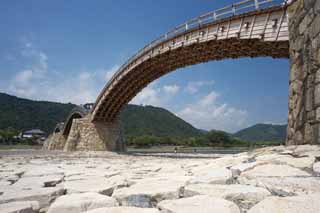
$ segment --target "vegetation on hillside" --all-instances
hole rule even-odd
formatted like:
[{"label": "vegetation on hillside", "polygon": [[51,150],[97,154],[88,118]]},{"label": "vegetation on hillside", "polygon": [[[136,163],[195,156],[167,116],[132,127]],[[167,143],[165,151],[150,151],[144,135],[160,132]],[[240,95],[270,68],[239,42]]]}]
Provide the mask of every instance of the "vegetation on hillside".
[{"label": "vegetation on hillside", "polygon": [[41,129],[47,132],[52,132],[57,123],[64,121],[68,114],[76,105],[70,104],[63,104],[50,102],[40,101],[33,101],[12,96],[6,94],[0,93],[0,129],[6,129],[10,127],[19,131],[29,129]]},{"label": "vegetation on hillside", "polygon": [[238,146],[236,147],[247,146],[245,147],[251,146],[249,142],[234,138],[227,133],[222,131],[210,131],[199,136],[193,137],[161,137],[146,135],[138,136],[134,136],[128,137],[126,141],[128,146],[142,147],[161,146],[187,146],[198,147],[202,146],[217,147],[231,147]]},{"label": "vegetation on hillside", "polygon": [[254,142],[263,142],[274,141],[280,143],[285,141],[286,135],[286,131],[287,125],[282,125],[262,124],[257,124],[253,126],[242,130],[233,135],[234,137],[239,138],[243,140]]},{"label": "vegetation on hillside", "polygon": [[125,135],[126,137],[145,136],[143,135],[158,137],[195,137],[200,136],[204,133],[202,131],[197,129],[191,125],[167,110],[158,107],[148,106],[127,105],[124,109],[121,114],[121,119]]}]

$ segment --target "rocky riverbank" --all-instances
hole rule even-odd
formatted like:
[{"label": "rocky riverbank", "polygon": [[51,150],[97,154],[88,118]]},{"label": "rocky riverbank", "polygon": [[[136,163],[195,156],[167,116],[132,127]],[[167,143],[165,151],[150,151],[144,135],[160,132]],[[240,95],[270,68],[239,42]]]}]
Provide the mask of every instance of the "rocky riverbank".
[{"label": "rocky riverbank", "polygon": [[320,146],[303,146],[277,147],[260,149],[252,152],[233,155],[224,155],[219,158],[215,155],[198,156],[153,156],[121,155],[107,152],[67,153],[60,152],[22,151],[0,151],[0,206],[1,212],[24,212],[75,213],[79,212],[100,213],[161,213],[225,212],[234,213],[247,212],[251,213],[296,212],[320,213]]}]

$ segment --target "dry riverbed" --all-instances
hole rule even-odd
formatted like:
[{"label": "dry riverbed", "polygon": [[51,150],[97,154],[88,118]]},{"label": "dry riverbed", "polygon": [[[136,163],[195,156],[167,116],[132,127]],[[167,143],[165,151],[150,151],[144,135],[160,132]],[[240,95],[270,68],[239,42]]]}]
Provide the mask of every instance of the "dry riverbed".
[{"label": "dry riverbed", "polygon": [[320,146],[277,147],[260,149],[251,152],[232,155],[192,154],[171,154],[151,156],[145,155],[123,155],[106,152],[82,152],[70,153],[24,150],[10,150],[0,151],[0,213],[23,212],[76,213],[80,212],[97,213],[175,213],[210,213],[215,212],[238,213],[242,212],[257,213],[270,213],[274,212],[295,213],[320,213]]}]

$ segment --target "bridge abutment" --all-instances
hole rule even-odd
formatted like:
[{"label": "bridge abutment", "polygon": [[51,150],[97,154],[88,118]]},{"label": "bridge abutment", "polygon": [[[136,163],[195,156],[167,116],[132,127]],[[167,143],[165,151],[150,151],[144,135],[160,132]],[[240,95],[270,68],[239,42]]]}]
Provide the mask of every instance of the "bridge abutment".
[{"label": "bridge abutment", "polygon": [[83,118],[73,120],[69,136],[64,147],[64,151],[116,151],[121,152],[125,151],[125,146],[120,125],[119,118],[114,122],[92,122],[90,115]]},{"label": "bridge abutment", "polygon": [[286,144],[289,145],[314,144],[320,144],[320,33],[320,4],[319,0],[298,0],[288,7],[289,21],[290,49],[290,56],[291,64],[289,88],[289,112],[288,119],[287,140]]}]

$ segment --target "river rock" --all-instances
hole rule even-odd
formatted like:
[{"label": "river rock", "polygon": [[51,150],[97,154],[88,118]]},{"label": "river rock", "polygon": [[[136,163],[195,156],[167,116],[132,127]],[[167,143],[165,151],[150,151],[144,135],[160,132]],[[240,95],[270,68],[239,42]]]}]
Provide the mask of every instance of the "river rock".
[{"label": "river rock", "polygon": [[197,212],[206,213],[218,212],[229,213],[240,213],[240,211],[236,204],[232,202],[223,199],[211,197],[206,195],[200,195],[192,197],[173,200],[166,200],[159,203],[157,207],[162,211],[160,212],[169,213],[193,213]]},{"label": "river rock", "polygon": [[58,198],[50,207],[48,211],[48,213],[79,213],[84,212],[98,208],[119,206],[118,205],[117,201],[113,198],[103,195],[97,193],[89,192],[87,193],[65,195]]},{"label": "river rock", "polygon": [[301,196],[286,197],[282,198],[276,197],[269,197],[259,203],[251,209],[250,209],[248,213],[279,213],[277,212],[286,213],[319,213],[320,211],[320,194],[313,194],[309,195]]}]

